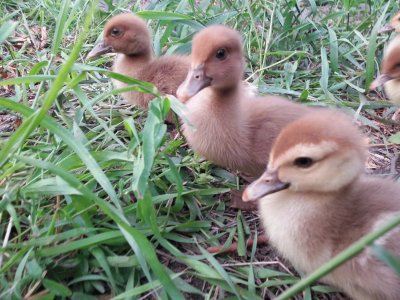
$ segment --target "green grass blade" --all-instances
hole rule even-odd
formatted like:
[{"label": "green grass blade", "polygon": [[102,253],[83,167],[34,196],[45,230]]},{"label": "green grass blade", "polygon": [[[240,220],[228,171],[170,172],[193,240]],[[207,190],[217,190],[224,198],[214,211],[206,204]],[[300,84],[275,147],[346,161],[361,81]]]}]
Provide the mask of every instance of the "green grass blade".
[{"label": "green grass blade", "polygon": [[383,19],[385,18],[386,12],[391,3],[391,0],[387,2],[387,3],[380,16],[374,26],[371,33],[369,39],[367,57],[366,69],[365,90],[368,91],[369,87],[373,80],[375,73],[375,64],[377,43],[377,39],[378,31],[382,26]]},{"label": "green grass blade", "polygon": [[13,32],[18,24],[19,23],[11,21],[7,21],[1,25],[0,28],[0,44],[2,44]]},{"label": "green grass blade", "polygon": [[69,73],[72,68],[73,64],[78,57],[84,41],[87,35],[97,1],[93,1],[90,9],[85,18],[82,34],[80,34],[70,55],[63,65],[61,67],[58,74],[44,100],[43,105],[40,110],[32,115],[31,117],[27,118],[17,130],[3,146],[0,152],[0,167],[2,167],[11,154],[16,152],[31,133],[39,124],[45,116],[55,100],[58,94],[59,90],[63,87],[65,78],[67,78]]},{"label": "green grass blade", "polygon": [[54,56],[55,55],[61,50],[59,50],[62,38],[64,37],[64,35],[66,28],[66,22],[68,18],[69,13],[68,12],[71,6],[71,1],[69,0],[63,0],[61,4],[60,10],[56,21],[55,35],[54,35],[52,43],[51,52]]},{"label": "green grass blade", "polygon": [[[109,180],[85,146],[78,141],[69,131],[58,125],[56,121],[45,115],[41,120],[42,126],[48,129],[58,136],[79,156],[93,176],[105,190],[111,198],[116,207],[120,208],[119,199],[114,189]],[[29,117],[34,115],[33,110],[22,105],[9,100],[8,99],[0,98],[0,106],[6,107],[10,109],[18,112],[29,118]]]},{"label": "green grass blade", "polygon": [[0,86],[5,86],[19,84],[25,84],[36,83],[45,81],[49,80],[53,80],[57,77],[53,75],[31,75],[29,76],[17,77],[4,80],[0,81]]},{"label": "green grass blade", "polygon": [[[23,162],[41,169],[45,169],[61,177],[73,187],[79,190],[83,195],[98,205],[101,210],[117,223],[121,231],[130,245],[137,255],[140,263],[140,257],[144,256],[154,273],[159,279],[168,294],[174,299],[184,299],[182,295],[177,288],[164,268],[159,261],[152,245],[140,230],[131,227],[124,216],[108,203],[96,196],[73,175],[50,163],[16,155],[15,158]],[[149,273],[145,272],[150,283],[153,281]],[[143,270],[144,272],[147,268],[146,264],[141,264]]]},{"label": "green grass blade", "polygon": [[397,257],[380,245],[376,244],[372,245],[372,250],[374,255],[385,263],[389,266],[400,276],[400,258],[398,257]]}]

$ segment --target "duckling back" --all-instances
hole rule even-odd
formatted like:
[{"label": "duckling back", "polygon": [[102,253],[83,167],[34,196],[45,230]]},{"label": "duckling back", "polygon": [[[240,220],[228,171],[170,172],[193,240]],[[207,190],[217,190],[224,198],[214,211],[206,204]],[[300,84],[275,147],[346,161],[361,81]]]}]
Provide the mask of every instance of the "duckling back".
[{"label": "duckling back", "polygon": [[[137,62],[133,67],[128,63],[127,65],[125,56],[119,55],[118,56],[115,61],[113,69],[115,71],[143,81],[149,82],[155,85],[162,95],[168,95],[168,94],[176,96],[176,92],[179,85],[186,77],[190,64],[190,58],[183,56],[163,56],[144,63]],[[122,93],[122,97],[128,102],[139,107],[146,109],[149,103],[154,97],[153,95],[134,91],[131,91]],[[113,80],[114,84],[118,89],[126,86],[126,84],[116,80]],[[173,117],[172,113],[168,115],[167,120],[173,122]]]}]

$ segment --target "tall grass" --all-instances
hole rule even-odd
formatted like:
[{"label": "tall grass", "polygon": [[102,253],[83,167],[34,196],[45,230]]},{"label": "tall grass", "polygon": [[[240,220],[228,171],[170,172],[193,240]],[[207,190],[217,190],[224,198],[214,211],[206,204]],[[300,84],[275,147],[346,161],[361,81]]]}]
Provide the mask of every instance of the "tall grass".
[{"label": "tall grass", "polygon": [[[281,295],[282,299],[305,289],[302,298],[330,297],[333,289],[312,283],[324,273],[300,281],[294,270],[284,265],[269,248],[245,250],[245,239],[259,234],[255,215],[231,210],[226,202],[229,191],[238,187],[240,181],[236,174],[215,166],[195,155],[182,138],[168,132],[163,120],[170,108],[180,113],[182,109],[176,99],[162,97],[152,85],[111,72],[105,66],[110,57],[88,62],[83,58],[96,41],[107,18],[122,11],[133,10],[148,21],[153,30],[155,54],[190,52],[192,34],[209,24],[225,23],[242,32],[248,64],[246,78],[257,85],[260,93],[273,93],[291,97],[308,105],[334,105],[353,112],[361,108],[359,120],[376,143],[386,143],[381,123],[381,113],[388,114],[394,110],[387,101],[362,97],[376,71],[387,36],[377,35],[377,28],[400,8],[393,2],[385,4],[380,1],[312,1],[302,6],[295,1],[221,1],[218,6],[212,1],[150,1],[143,10],[141,4],[128,1],[107,1],[108,11],[103,11],[92,1],[8,1],[0,3],[0,54],[1,58],[0,112],[22,116],[22,125],[13,133],[3,133],[0,142],[0,235],[3,243],[0,252],[0,299],[52,299],[57,298],[90,299],[99,295],[117,299],[167,298],[174,299],[192,298],[261,299],[277,295],[294,283],[294,291]],[[131,108],[118,95],[128,89],[151,93],[156,96],[147,113]],[[205,248],[223,244],[227,249],[235,240],[239,246],[236,254],[214,257]],[[112,87],[110,77],[129,83],[127,88],[117,90]],[[48,33],[47,46],[38,47],[43,36],[38,33],[45,27]],[[363,248],[363,243],[341,258],[340,263]],[[383,251],[377,252],[384,261],[392,261]]]}]

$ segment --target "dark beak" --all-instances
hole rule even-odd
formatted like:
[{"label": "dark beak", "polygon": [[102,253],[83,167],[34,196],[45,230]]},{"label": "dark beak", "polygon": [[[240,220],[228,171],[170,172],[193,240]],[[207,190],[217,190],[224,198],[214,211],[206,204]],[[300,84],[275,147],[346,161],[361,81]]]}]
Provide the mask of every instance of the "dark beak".
[{"label": "dark beak", "polygon": [[207,77],[205,74],[204,65],[201,65],[190,69],[185,80],[179,87],[177,91],[177,95],[178,99],[185,103],[188,100],[196,94],[205,87],[210,86],[211,82],[211,78]]},{"label": "dark beak", "polygon": [[113,48],[111,46],[107,46],[104,42],[105,41],[100,41],[88,54],[86,58],[86,59],[90,59],[104,54],[107,53],[113,52]]},{"label": "dark beak", "polygon": [[372,82],[369,88],[369,90],[374,90],[378,87],[383,85],[384,84],[388,81],[392,80],[393,78],[390,76],[386,74],[381,74]]},{"label": "dark beak", "polygon": [[245,190],[243,194],[242,198],[244,202],[253,201],[260,199],[267,195],[286,189],[290,186],[290,183],[284,183],[279,180],[277,172],[269,172],[268,170],[262,174],[260,178],[259,178],[248,186]]},{"label": "dark beak", "polygon": [[385,25],[381,28],[380,29],[378,32],[379,33],[386,33],[394,31],[395,29],[392,25],[388,24]]}]

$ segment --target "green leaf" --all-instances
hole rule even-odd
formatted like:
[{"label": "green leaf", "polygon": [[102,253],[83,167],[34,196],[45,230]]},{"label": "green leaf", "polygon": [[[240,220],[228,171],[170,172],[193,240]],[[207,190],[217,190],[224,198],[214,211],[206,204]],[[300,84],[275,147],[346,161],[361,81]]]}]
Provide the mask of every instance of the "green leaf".
[{"label": "green leaf", "polygon": [[245,256],[247,251],[245,237],[243,229],[242,219],[243,220],[241,212],[239,210],[239,214],[238,212],[236,220],[237,225],[238,239],[237,243],[238,247],[237,248],[237,252],[239,256]]},{"label": "green leaf", "polygon": [[64,297],[68,297],[72,295],[72,291],[64,285],[49,279],[44,279],[43,282],[44,287],[50,291],[50,292],[55,294],[56,295]]},{"label": "green leaf", "polygon": [[241,299],[241,296],[240,296],[236,287],[228,274],[214,257],[203,248],[200,245],[199,248],[201,252],[206,258],[218,273],[224,280],[229,286],[238,299]]},{"label": "green leaf", "polygon": [[389,137],[388,140],[391,143],[396,144],[400,144],[400,132],[398,132],[394,134]]},{"label": "green leaf", "polygon": [[98,1],[92,1],[90,10],[86,15],[82,32],[79,36],[69,57],[61,67],[57,76],[49,90],[44,98],[42,107],[28,118],[26,118],[22,124],[8,140],[5,144],[3,144],[0,153],[0,167],[2,167],[10,156],[17,151],[32,132],[40,123],[42,119],[46,116],[49,110],[56,99],[60,90],[63,86],[73,64],[78,57],[84,41],[86,38],[92,18],[97,2]]},{"label": "green leaf", "polygon": [[389,266],[390,267],[400,276],[400,257],[398,257],[393,254],[382,246],[375,243],[371,246],[373,254],[379,259]]},{"label": "green leaf", "polygon": [[338,43],[337,36],[334,30],[328,26],[327,27],[329,35],[330,49],[330,66],[333,72],[338,72],[339,68],[338,63]]},{"label": "green leaf", "polygon": [[191,19],[193,18],[188,15],[164,11],[140,11],[135,14],[145,19],[167,20],[169,21],[186,20],[193,20]]},{"label": "green leaf", "polygon": [[36,83],[45,81],[49,80],[53,80],[57,77],[53,75],[31,75],[29,76],[17,77],[4,80],[0,81],[0,86],[4,86],[20,84],[25,84]]},{"label": "green leaf", "polygon": [[162,99],[157,98],[149,103],[149,114],[142,133],[143,144],[139,156],[134,165],[134,177],[132,183],[132,188],[137,194],[137,198],[143,198],[144,193],[147,188],[149,178],[156,154],[156,152],[166,132],[166,126],[163,122],[163,118],[158,116],[156,111],[159,105],[163,105]]},{"label": "green leaf", "polygon": [[57,18],[56,23],[55,33],[53,37],[52,42],[51,52],[54,56],[55,55],[61,50],[59,50],[62,38],[64,37],[64,35],[67,25],[66,27],[66,22],[69,14],[68,11],[71,7],[71,1],[69,0],[63,0],[61,4],[60,10]]},{"label": "green leaf", "polygon": [[4,43],[4,41],[8,38],[15,29],[19,22],[7,21],[0,26],[0,44]]},{"label": "green leaf", "polygon": [[[121,212],[117,210],[110,204],[94,194],[73,175],[58,167],[51,163],[17,155],[14,155],[16,159],[36,167],[48,170],[61,177],[73,187],[79,190],[82,194],[84,196],[98,205],[101,210],[117,223],[122,233],[127,241],[134,251],[149,282],[154,282],[147,269],[147,265],[141,260],[144,257],[164,287],[165,291],[174,299],[184,299],[182,295],[177,288],[159,261],[152,245],[141,231],[135,228],[130,226],[125,217]],[[56,255],[57,251],[52,251],[48,250],[46,254]]]},{"label": "green leaf", "polygon": [[[77,140],[74,137],[69,131],[58,125],[56,121],[48,116],[44,116],[42,120],[40,121],[42,125],[50,130],[64,141],[68,146],[72,148],[75,152],[82,160],[90,171],[93,176],[110,196],[116,206],[116,207],[120,207],[119,200],[112,185],[107,177],[94,159],[90,154],[86,147]],[[0,105],[16,111],[28,117],[34,115],[33,110],[22,105],[23,104],[16,103],[7,99],[0,98]],[[18,135],[17,131],[14,135]],[[24,124],[28,124],[25,121]]]},{"label": "green leaf", "polygon": [[373,80],[374,76],[376,54],[378,29],[379,30],[381,28],[383,20],[386,16],[386,12],[391,3],[391,1],[392,0],[388,1],[383,10],[380,14],[380,16],[376,22],[375,23],[370,36],[369,39],[367,56],[366,69],[365,90],[368,91],[369,87]]}]

